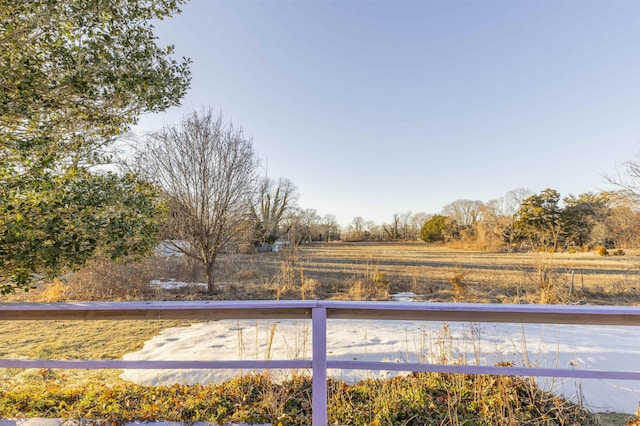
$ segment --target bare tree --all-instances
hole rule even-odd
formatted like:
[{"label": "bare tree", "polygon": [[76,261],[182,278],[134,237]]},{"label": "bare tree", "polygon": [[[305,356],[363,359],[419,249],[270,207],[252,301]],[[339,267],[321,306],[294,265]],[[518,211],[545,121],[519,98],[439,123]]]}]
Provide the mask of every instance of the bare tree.
[{"label": "bare tree", "polygon": [[360,240],[364,238],[365,225],[365,221],[363,217],[359,216],[355,217],[354,217],[352,222],[349,226],[349,229],[355,232],[356,238]]},{"label": "bare tree", "polygon": [[284,226],[287,230],[290,242],[294,247],[302,243],[307,243],[313,241],[321,233],[320,229],[320,217],[315,209],[304,209],[297,207],[295,207],[288,210],[282,220]]},{"label": "bare tree", "polygon": [[168,234],[174,239],[186,240],[189,244],[175,244],[176,249],[204,264],[207,277],[208,293],[215,294],[214,271],[217,256],[231,243],[240,239],[247,222],[247,202],[252,190],[256,160],[251,141],[244,136],[241,128],[224,122],[221,114],[216,115],[209,109],[185,116],[179,126],[166,127],[147,138],[138,151],[137,163],[146,176],[162,186],[170,203],[172,213],[167,225]]},{"label": "bare tree", "polygon": [[434,215],[423,212],[417,212],[411,216],[410,221],[410,225],[411,233],[410,237],[414,240],[420,237],[421,230],[425,222],[430,219]]},{"label": "bare tree", "polygon": [[250,208],[255,233],[254,242],[258,247],[263,245],[266,242],[272,243],[281,236],[280,224],[286,211],[294,205],[297,198],[297,193],[296,188],[290,180],[281,178],[276,181],[265,176],[259,179],[258,183]]},{"label": "bare tree", "polygon": [[401,238],[405,240],[406,240],[411,238],[410,227],[410,221],[412,212],[408,211],[400,215],[400,224]]},{"label": "bare tree", "polygon": [[327,242],[339,238],[339,227],[337,219],[335,215],[330,214],[326,214],[322,216],[320,223],[323,234],[323,239]]},{"label": "bare tree", "polygon": [[383,225],[383,231],[389,239],[395,240],[398,239],[406,239],[413,238],[412,233],[410,227],[411,223],[411,211],[402,214],[396,213],[393,214],[392,223],[388,225]]},{"label": "bare tree", "polygon": [[634,155],[635,159],[625,162],[624,165],[626,169],[626,174],[623,174],[618,171],[616,176],[604,176],[608,183],[616,186],[620,189],[618,192],[620,196],[636,203],[640,203],[640,151]]},{"label": "bare tree", "polygon": [[639,243],[638,235],[640,231],[637,225],[640,214],[640,152],[636,152],[633,159],[623,163],[626,169],[626,173],[617,172],[615,176],[606,175],[605,178],[609,184],[616,186],[618,190],[610,195],[612,199],[615,203],[611,212],[608,227],[615,236],[616,245],[630,247]]},{"label": "bare tree", "polygon": [[363,235],[365,240],[381,240],[384,234],[382,228],[375,223],[375,222],[371,220],[366,220],[363,225]]},{"label": "bare tree", "polygon": [[315,209],[308,208],[300,210],[300,215],[299,220],[301,241],[306,243],[307,242],[311,242],[318,239],[321,232],[319,227],[320,223],[320,217]]},{"label": "bare tree", "polygon": [[448,216],[452,219],[455,220],[458,225],[464,227],[472,227],[479,219],[483,204],[483,202],[478,200],[461,199],[453,202],[445,206],[442,211],[443,215]]},{"label": "bare tree", "polygon": [[507,192],[505,196],[495,199],[489,200],[482,208],[481,215],[483,224],[490,234],[485,235],[488,245],[505,245],[510,252],[513,244],[517,238],[517,234],[513,228],[514,216],[519,209],[523,201],[535,193],[526,188],[517,188]]},{"label": "bare tree", "polygon": [[638,247],[640,244],[640,210],[635,200],[624,199],[615,194],[612,199],[612,206],[605,223],[606,230],[599,230],[601,233],[597,241],[600,245],[609,239],[615,242],[616,247],[623,247],[627,248]]},{"label": "bare tree", "polygon": [[512,216],[516,214],[520,207],[523,201],[532,195],[534,195],[534,193],[531,189],[522,187],[513,189],[507,192],[503,199],[501,211],[504,216]]},{"label": "bare tree", "polygon": [[383,229],[387,237],[392,240],[400,239],[400,222],[401,218],[399,213],[394,213],[392,219],[392,223],[388,225],[384,225]]}]

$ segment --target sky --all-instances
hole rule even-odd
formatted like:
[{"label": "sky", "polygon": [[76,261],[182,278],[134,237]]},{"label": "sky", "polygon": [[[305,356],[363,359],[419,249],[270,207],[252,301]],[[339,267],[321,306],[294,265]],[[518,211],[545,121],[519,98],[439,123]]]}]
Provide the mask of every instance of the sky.
[{"label": "sky", "polygon": [[183,6],[181,14],[156,24],[159,45],[175,44],[176,57],[191,57],[192,85],[181,106],[160,114],[144,115],[133,131],[138,135],[177,123],[190,111],[211,107],[244,129],[261,161],[261,173],[290,179],[300,191],[299,206],[335,215],[341,225],[348,225],[357,215],[380,224],[390,222],[394,213],[416,212],[439,213],[445,205],[460,199],[488,201],[519,187],[539,192],[548,187],[558,190],[562,196],[613,189],[603,176],[624,172],[624,164],[640,151],[640,2],[632,0],[556,1],[539,0],[426,1],[251,1],[192,0]]}]

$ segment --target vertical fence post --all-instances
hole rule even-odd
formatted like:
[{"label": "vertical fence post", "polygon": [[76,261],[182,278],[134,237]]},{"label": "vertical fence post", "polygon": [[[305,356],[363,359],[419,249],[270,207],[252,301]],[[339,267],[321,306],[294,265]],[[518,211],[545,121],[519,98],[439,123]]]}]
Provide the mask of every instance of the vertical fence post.
[{"label": "vertical fence post", "polygon": [[569,296],[573,296],[574,288],[574,275],[575,271],[573,269],[571,272],[571,278],[569,292]]},{"label": "vertical fence post", "polygon": [[322,307],[316,307],[312,309],[312,375],[312,422],[313,426],[326,426],[328,422],[327,405],[327,364],[326,319],[326,308]]}]

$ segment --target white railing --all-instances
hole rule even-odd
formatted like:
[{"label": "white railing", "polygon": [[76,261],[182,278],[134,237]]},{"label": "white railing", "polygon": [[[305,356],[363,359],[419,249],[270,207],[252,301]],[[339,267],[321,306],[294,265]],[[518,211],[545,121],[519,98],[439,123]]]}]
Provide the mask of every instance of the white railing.
[{"label": "white railing", "polygon": [[175,320],[270,319],[312,319],[312,360],[156,361],[95,360],[30,360],[0,359],[0,368],[125,369],[215,369],[224,368],[257,369],[312,369],[313,426],[327,425],[327,369],[389,370],[394,371],[446,372],[455,373],[609,379],[640,380],[640,371],[582,370],[554,368],[540,368],[463,365],[327,360],[327,319],[479,322],[640,326],[640,307],[474,304],[320,301],[217,301],[212,302],[154,302],[86,303],[0,304],[0,320]]}]

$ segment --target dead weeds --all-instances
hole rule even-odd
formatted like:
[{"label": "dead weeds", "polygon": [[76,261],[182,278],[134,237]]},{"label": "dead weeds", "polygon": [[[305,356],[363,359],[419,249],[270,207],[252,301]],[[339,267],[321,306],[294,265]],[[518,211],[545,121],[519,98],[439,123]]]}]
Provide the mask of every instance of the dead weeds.
[{"label": "dead weeds", "polygon": [[[414,292],[417,300],[440,302],[459,301],[489,303],[550,303],[620,305],[640,305],[640,256],[627,250],[624,256],[600,256],[593,252],[544,254],[472,252],[418,243],[330,243],[301,246],[294,252],[250,254],[225,254],[219,258],[217,282],[225,289],[216,298],[265,300],[284,299],[332,299],[387,300],[396,292]],[[204,300],[212,298],[197,285],[174,290],[165,290],[149,285],[151,279],[183,281],[193,283],[205,281],[202,266],[183,257],[150,258],[137,264],[98,262],[57,282],[5,297],[4,302],[123,300]],[[120,359],[123,354],[140,349],[142,344],[165,328],[182,324],[175,321],[121,321],[115,331],[111,321],[64,322],[52,321],[35,323],[22,321],[0,322],[0,358]],[[119,383],[118,370],[79,371],[69,370],[56,375],[56,380],[62,383],[102,382]],[[0,383],[15,385],[16,381],[26,383],[42,380],[47,370],[0,370]],[[600,424],[611,424],[602,418]]]}]

